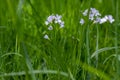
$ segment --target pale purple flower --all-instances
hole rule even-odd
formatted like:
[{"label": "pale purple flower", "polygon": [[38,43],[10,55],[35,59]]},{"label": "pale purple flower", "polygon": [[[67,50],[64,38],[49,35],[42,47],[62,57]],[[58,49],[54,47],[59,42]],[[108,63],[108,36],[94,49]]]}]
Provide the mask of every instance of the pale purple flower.
[{"label": "pale purple flower", "polygon": [[111,24],[112,23],[115,21],[112,16],[113,15],[107,15],[108,20]]},{"label": "pale purple flower", "polygon": [[62,21],[61,20],[62,16],[57,14],[56,13],[55,19],[55,23],[61,24]]},{"label": "pale purple flower", "polygon": [[62,16],[57,14],[56,13],[55,20],[59,21],[57,20],[61,20]]},{"label": "pale purple flower", "polygon": [[48,30],[53,30],[53,27],[50,25],[48,28]]},{"label": "pale purple flower", "polygon": [[55,23],[61,23],[63,21],[59,20],[55,20]]},{"label": "pale purple flower", "polygon": [[59,20],[58,19],[58,23],[61,23],[63,21]]},{"label": "pale purple flower", "polygon": [[56,18],[54,17],[56,16],[52,15],[48,17],[47,20],[49,23],[53,23],[51,22]]},{"label": "pale purple flower", "polygon": [[102,18],[99,23],[102,24],[106,22],[107,20],[104,18]]},{"label": "pale purple flower", "polygon": [[102,18],[101,18],[99,22],[101,24],[105,23],[106,21],[107,23],[107,17],[106,16]]},{"label": "pale purple flower", "polygon": [[88,9],[86,9],[83,13],[84,16],[87,16],[88,12]]},{"label": "pale purple flower", "polygon": [[45,22],[45,25],[50,25],[48,24],[52,23],[55,18],[55,16],[54,15],[50,15]]},{"label": "pale purple flower", "polygon": [[62,22],[64,21],[60,22],[60,28],[63,28],[64,26],[64,22]]},{"label": "pale purple flower", "polygon": [[[89,20],[93,21],[93,23],[97,23],[102,24],[108,21],[111,23],[113,23],[115,20],[112,15],[107,15],[102,18],[101,19],[101,15],[98,10],[94,8],[90,8],[89,13],[87,8],[83,13],[82,12],[83,16],[87,16],[88,13],[88,16]],[[80,21],[81,26],[82,25],[83,25],[85,21],[82,19]]]},{"label": "pale purple flower", "polygon": [[[46,25],[50,25],[52,23],[59,24],[61,29],[63,26],[64,28],[64,22],[61,20],[62,16],[57,14],[55,15],[50,15],[45,22]],[[47,29],[52,30],[52,27],[48,26],[50,27]]]},{"label": "pale purple flower", "polygon": [[105,15],[104,17],[107,21],[108,20],[108,16]]},{"label": "pale purple flower", "polygon": [[82,25],[85,23],[83,18],[82,20],[81,18],[80,23]]},{"label": "pale purple flower", "polygon": [[46,35],[48,34],[44,35],[44,38],[49,40],[50,39],[48,35]]},{"label": "pale purple flower", "polygon": [[63,28],[64,26],[64,24],[62,24],[61,23],[60,28]]},{"label": "pale purple flower", "polygon": [[115,21],[111,15],[106,15],[105,17],[101,18],[100,22],[98,23],[102,24],[108,21],[111,23],[113,23]]},{"label": "pale purple flower", "polygon": [[100,16],[99,18],[98,16],[94,21],[94,23],[99,23],[101,20]]},{"label": "pale purple flower", "polygon": [[89,16],[89,18],[91,21],[94,20],[94,14],[90,13]]},{"label": "pale purple flower", "polygon": [[89,18],[92,22],[95,18],[96,20],[96,17],[102,16],[101,15],[98,10],[97,10],[94,8],[90,8]]},{"label": "pale purple flower", "polygon": [[101,16],[101,15],[98,10],[97,10],[94,8],[90,8],[90,14],[92,14],[97,17],[97,16]]}]

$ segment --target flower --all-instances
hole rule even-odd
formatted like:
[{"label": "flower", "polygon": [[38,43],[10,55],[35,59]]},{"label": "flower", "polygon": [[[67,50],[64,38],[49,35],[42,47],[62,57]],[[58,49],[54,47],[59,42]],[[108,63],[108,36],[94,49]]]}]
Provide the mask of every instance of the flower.
[{"label": "flower", "polygon": [[45,21],[45,24],[48,25],[50,23],[47,21]]},{"label": "flower", "polygon": [[98,10],[97,10],[94,8],[90,8],[89,19],[92,20],[93,20],[97,17],[101,16],[101,15]]},{"label": "flower", "polygon": [[50,25],[48,28],[48,30],[53,30],[53,27]]},{"label": "flower", "polygon": [[[83,16],[87,16],[88,13],[88,19],[91,21],[93,21],[93,23],[97,23],[102,24],[108,21],[111,23],[113,23],[115,20],[112,15],[107,15],[103,17],[101,17],[101,15],[98,10],[94,8],[90,8],[89,13],[87,8],[83,13],[82,12]],[[80,21],[81,26],[82,25],[83,25],[85,21],[82,19]]]},{"label": "flower", "polygon": [[48,35],[46,35],[48,34],[44,35],[44,39],[48,39],[49,40],[50,39]]},{"label": "flower", "polygon": [[102,24],[108,21],[111,23],[113,23],[115,21],[111,15],[107,15],[102,18],[99,18],[99,19],[98,23],[101,24]]},{"label": "flower", "polygon": [[47,20],[49,23],[53,23],[51,22],[56,18],[54,17],[56,16],[52,15],[48,17]]},{"label": "flower", "polygon": [[82,20],[81,18],[80,23],[82,25],[85,23],[83,18]]},{"label": "flower", "polygon": [[83,13],[84,16],[87,16],[88,12],[88,9],[86,9]]},{"label": "flower", "polygon": [[48,30],[52,30],[53,28],[52,26],[51,28],[51,23],[59,24],[61,29],[62,28],[64,27],[64,21],[61,20],[62,16],[57,14],[55,15],[50,15],[45,22],[45,25],[50,25],[48,28]]},{"label": "flower", "polygon": [[103,18],[101,19],[100,19],[99,23],[102,24],[106,22],[108,20],[104,18]]},{"label": "flower", "polygon": [[94,14],[90,13],[89,16],[89,18],[91,21],[94,20]]},{"label": "flower", "polygon": [[64,26],[64,22],[62,22],[64,21],[60,22],[60,28],[63,28]]},{"label": "flower", "polygon": [[94,21],[94,23],[99,23],[101,20],[100,16],[99,18],[98,16]]},{"label": "flower", "polygon": [[113,15],[107,15],[108,20],[111,24],[112,23],[115,21],[112,16]]},{"label": "flower", "polygon": [[57,21],[61,20],[62,16],[57,14],[56,13],[55,20]]},{"label": "flower", "polygon": [[97,16],[101,16],[101,15],[98,10],[97,10],[94,8],[90,8],[90,13],[97,17]]}]

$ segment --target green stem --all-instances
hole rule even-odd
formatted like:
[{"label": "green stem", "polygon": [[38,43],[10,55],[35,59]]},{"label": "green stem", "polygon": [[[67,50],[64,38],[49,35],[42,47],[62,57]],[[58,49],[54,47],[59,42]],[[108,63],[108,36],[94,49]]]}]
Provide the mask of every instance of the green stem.
[{"label": "green stem", "polygon": [[[97,25],[96,26],[97,30],[97,34],[96,43],[96,52],[99,48],[99,29]],[[98,53],[96,56],[96,69],[98,65]]]},{"label": "green stem", "polygon": [[18,35],[16,35],[16,40],[15,51],[17,54],[18,50]]},{"label": "green stem", "polygon": [[[89,66],[91,62],[90,59],[90,53],[89,40],[89,26],[90,28],[89,23],[87,27],[86,38],[86,42],[87,54],[87,63]],[[90,74],[91,73],[87,72],[87,80],[90,80]]]},{"label": "green stem", "polygon": [[86,36],[86,40],[87,52],[87,62],[89,66],[90,64],[90,53],[89,40],[89,25],[87,28]]},{"label": "green stem", "polygon": [[[115,47],[118,47],[118,35],[117,37],[118,29],[118,25],[117,24],[119,23],[117,23],[119,21],[119,0],[117,0],[116,3],[116,20],[117,22],[116,22],[115,31]],[[115,49],[116,57],[117,58],[116,61],[116,66],[117,70],[116,68],[117,72],[117,75],[116,80],[118,80],[120,77],[119,78],[120,74],[120,63],[118,59],[119,53],[118,54],[118,49]]]}]

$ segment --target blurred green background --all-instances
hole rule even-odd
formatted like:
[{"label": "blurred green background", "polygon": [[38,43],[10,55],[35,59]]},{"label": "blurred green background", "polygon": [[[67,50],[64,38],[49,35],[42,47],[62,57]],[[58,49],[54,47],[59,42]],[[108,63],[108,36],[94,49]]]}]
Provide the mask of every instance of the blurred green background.
[{"label": "blurred green background", "polygon": [[[120,43],[120,22],[119,18],[120,14],[120,9],[119,0],[0,0],[0,79],[3,80],[120,80],[120,51],[119,47]],[[82,16],[82,12],[86,9],[92,8],[93,7],[100,11],[101,15],[111,14],[116,21],[112,24],[107,23],[99,25],[91,24],[90,25],[89,20],[86,19],[86,23],[83,26],[79,24],[79,20],[80,20]],[[53,14],[57,14],[62,15],[62,19],[65,23],[65,27],[63,29],[50,31],[46,29],[49,28],[45,25],[45,21],[49,15]],[[44,39],[44,34],[49,34],[51,39],[49,40]],[[98,61],[95,57],[91,58],[94,52],[98,57]],[[34,74],[36,69],[38,71],[44,71],[36,74]],[[56,28],[59,25],[55,25]],[[52,69],[53,71],[48,72]]]}]

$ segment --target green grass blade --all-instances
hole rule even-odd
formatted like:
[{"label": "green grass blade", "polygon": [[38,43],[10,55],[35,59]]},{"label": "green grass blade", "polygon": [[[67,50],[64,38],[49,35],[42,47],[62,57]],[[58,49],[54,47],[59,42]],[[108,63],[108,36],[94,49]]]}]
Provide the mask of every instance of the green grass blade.
[{"label": "green grass blade", "polygon": [[80,62],[81,67],[87,71],[88,71],[93,74],[97,75],[99,77],[103,80],[111,80],[111,78],[109,77],[110,76],[101,71],[93,67],[92,67],[85,63]]},{"label": "green grass blade", "polygon": [[[28,74],[59,74],[66,77],[69,77],[68,73],[60,71],[52,70],[33,70],[32,72],[30,71],[29,70]],[[4,77],[13,76],[19,76],[26,75],[26,72],[24,71],[20,71],[22,72],[16,72],[6,73],[0,74],[0,77]]]},{"label": "green grass blade", "polygon": [[0,57],[3,57],[11,55],[16,55],[20,57],[24,57],[22,55],[18,53],[10,52],[11,53],[6,53]]},{"label": "green grass blade", "polygon": [[107,47],[99,49],[92,54],[91,57],[92,58],[99,54],[99,53],[110,50],[117,49],[119,47]]},{"label": "green grass blade", "polygon": [[68,70],[71,80],[75,80],[69,68]]},{"label": "green grass blade", "polygon": [[35,80],[36,80],[35,74],[33,74],[33,70],[31,62],[29,57],[28,54],[26,47],[24,43],[22,43],[22,44],[24,51],[24,55],[26,62],[26,64],[31,74],[32,79]]}]

